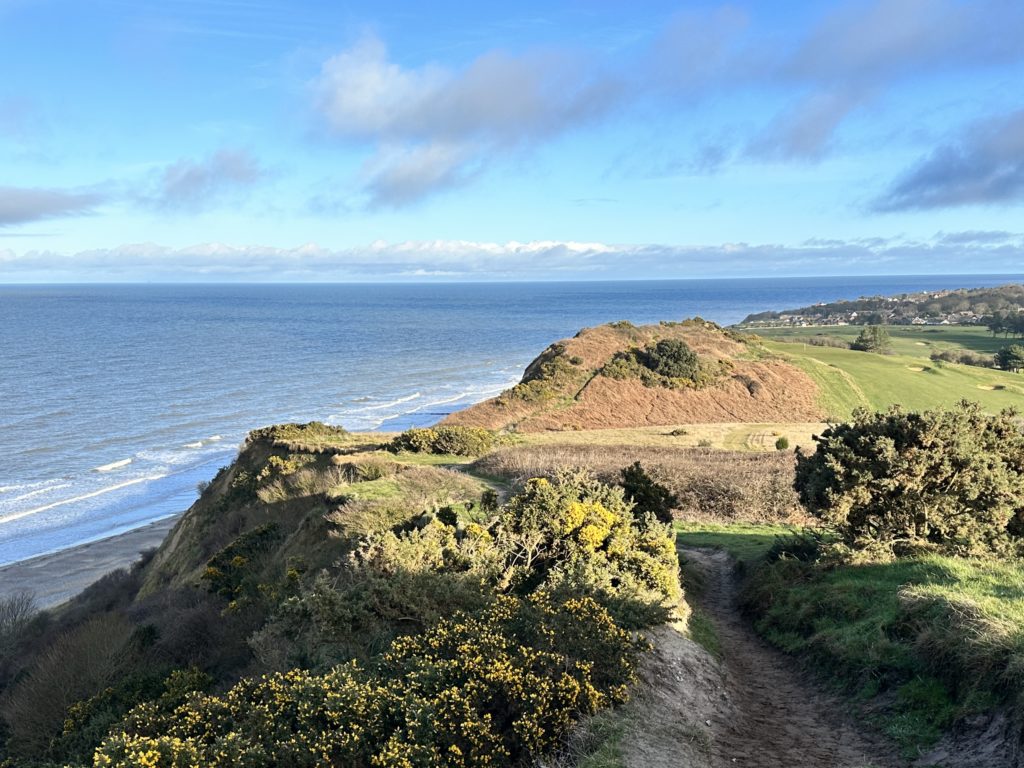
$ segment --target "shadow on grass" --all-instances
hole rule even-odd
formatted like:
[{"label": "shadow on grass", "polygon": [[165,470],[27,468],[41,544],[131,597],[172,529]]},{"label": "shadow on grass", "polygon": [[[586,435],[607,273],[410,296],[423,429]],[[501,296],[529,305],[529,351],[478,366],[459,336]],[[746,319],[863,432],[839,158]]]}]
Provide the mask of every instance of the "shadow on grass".
[{"label": "shadow on grass", "polygon": [[676,537],[677,547],[697,547],[719,549],[726,551],[735,559],[744,564],[750,564],[763,559],[770,549],[778,540],[798,533],[801,529],[795,526],[739,523],[730,525],[710,523],[676,523]]}]

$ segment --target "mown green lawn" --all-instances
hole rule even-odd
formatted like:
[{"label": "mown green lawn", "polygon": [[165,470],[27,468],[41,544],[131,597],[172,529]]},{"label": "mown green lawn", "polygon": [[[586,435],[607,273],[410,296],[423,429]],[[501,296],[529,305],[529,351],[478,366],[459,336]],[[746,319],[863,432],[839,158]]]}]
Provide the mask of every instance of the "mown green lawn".
[{"label": "mown green lawn", "polygon": [[[902,355],[928,357],[933,351],[960,348],[982,353],[992,354],[1002,347],[1021,340],[994,337],[985,327],[971,326],[901,326],[884,326],[891,339],[894,353]],[[842,339],[848,342],[853,341],[862,330],[862,326],[814,326],[810,327],[786,327],[759,329],[755,332],[764,338],[772,340],[796,340],[823,335]]]},{"label": "mown green lawn", "polygon": [[882,355],[838,348],[820,347],[775,341],[765,341],[765,348],[804,369],[821,388],[822,404],[833,418],[847,418],[855,406],[881,410],[898,403],[911,411],[950,406],[962,399],[980,402],[984,408],[995,411],[1010,407],[1024,408],[1024,375],[964,365],[932,362],[926,353]]}]

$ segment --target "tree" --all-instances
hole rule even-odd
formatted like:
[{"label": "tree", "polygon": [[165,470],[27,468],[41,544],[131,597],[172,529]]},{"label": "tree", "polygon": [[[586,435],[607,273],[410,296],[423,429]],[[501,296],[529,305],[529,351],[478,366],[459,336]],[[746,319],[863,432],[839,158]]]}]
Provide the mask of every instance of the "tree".
[{"label": "tree", "polygon": [[854,548],[880,550],[901,554],[925,548],[962,556],[987,553],[1020,554],[1024,531],[1024,435],[1012,410],[989,416],[977,404],[962,401],[954,410],[907,413],[896,407],[884,413],[855,412],[852,422],[834,426],[814,438],[818,445],[816,453],[805,456],[798,448],[795,488],[808,511],[836,528],[846,543]]},{"label": "tree", "polygon": [[999,350],[996,354],[996,362],[999,368],[1009,371],[1018,372],[1024,368],[1024,345],[1012,344]]},{"label": "tree", "polygon": [[983,322],[991,333],[995,336],[1006,331],[1006,317],[1004,313],[996,313],[988,317],[984,318]]},{"label": "tree", "polygon": [[862,351],[881,353],[888,351],[891,345],[889,334],[883,327],[876,325],[871,325],[864,328],[857,337],[851,344],[851,349]]}]

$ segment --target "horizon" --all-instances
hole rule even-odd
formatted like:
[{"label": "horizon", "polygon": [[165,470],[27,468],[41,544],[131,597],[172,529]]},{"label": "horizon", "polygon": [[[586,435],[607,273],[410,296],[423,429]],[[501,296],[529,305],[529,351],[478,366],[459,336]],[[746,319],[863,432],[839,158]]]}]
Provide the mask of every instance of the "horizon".
[{"label": "horizon", "polygon": [[19,74],[0,86],[0,283],[137,282],[403,282],[411,280],[691,279],[743,276],[956,274],[968,262],[977,274],[1012,273],[1024,256],[1024,102],[1024,7],[1009,0],[907,0],[709,3],[651,2],[639,8],[574,2],[469,8],[446,2],[425,13],[394,5],[252,2],[95,3],[86,8],[66,0],[0,1],[0,67]]},{"label": "horizon", "polygon": [[303,286],[307,285],[330,286],[363,285],[386,286],[504,285],[532,285],[590,283],[665,283],[678,282],[824,280],[834,281],[846,279],[859,280],[878,278],[894,279],[965,278],[1007,278],[1010,282],[980,286],[965,285],[957,288],[925,289],[921,290],[969,290],[1000,287],[1024,280],[1024,273],[983,272],[975,273],[930,273],[857,274],[835,275],[823,274],[673,277],[669,278],[625,277],[612,278],[494,279],[463,280],[433,279],[324,281],[320,280],[265,281],[100,281],[56,282],[0,282],[0,287],[104,287],[129,286],[190,287]]}]

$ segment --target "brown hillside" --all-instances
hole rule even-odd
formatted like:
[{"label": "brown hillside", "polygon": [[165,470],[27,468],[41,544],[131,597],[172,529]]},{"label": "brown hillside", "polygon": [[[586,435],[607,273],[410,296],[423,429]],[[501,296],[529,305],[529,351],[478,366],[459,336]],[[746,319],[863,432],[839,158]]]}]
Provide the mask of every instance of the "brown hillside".
[{"label": "brown hillside", "polygon": [[[803,371],[780,360],[769,358],[757,343],[698,319],[682,323],[636,327],[624,322],[584,329],[573,338],[554,343],[527,367],[521,383],[494,398],[448,416],[445,423],[527,432],[721,422],[790,422],[819,420],[824,414],[818,402],[818,387]],[[662,339],[682,339],[699,357],[703,368],[714,372],[709,383],[693,388],[650,385],[634,375],[616,379],[600,372],[618,354],[646,347]]]}]

